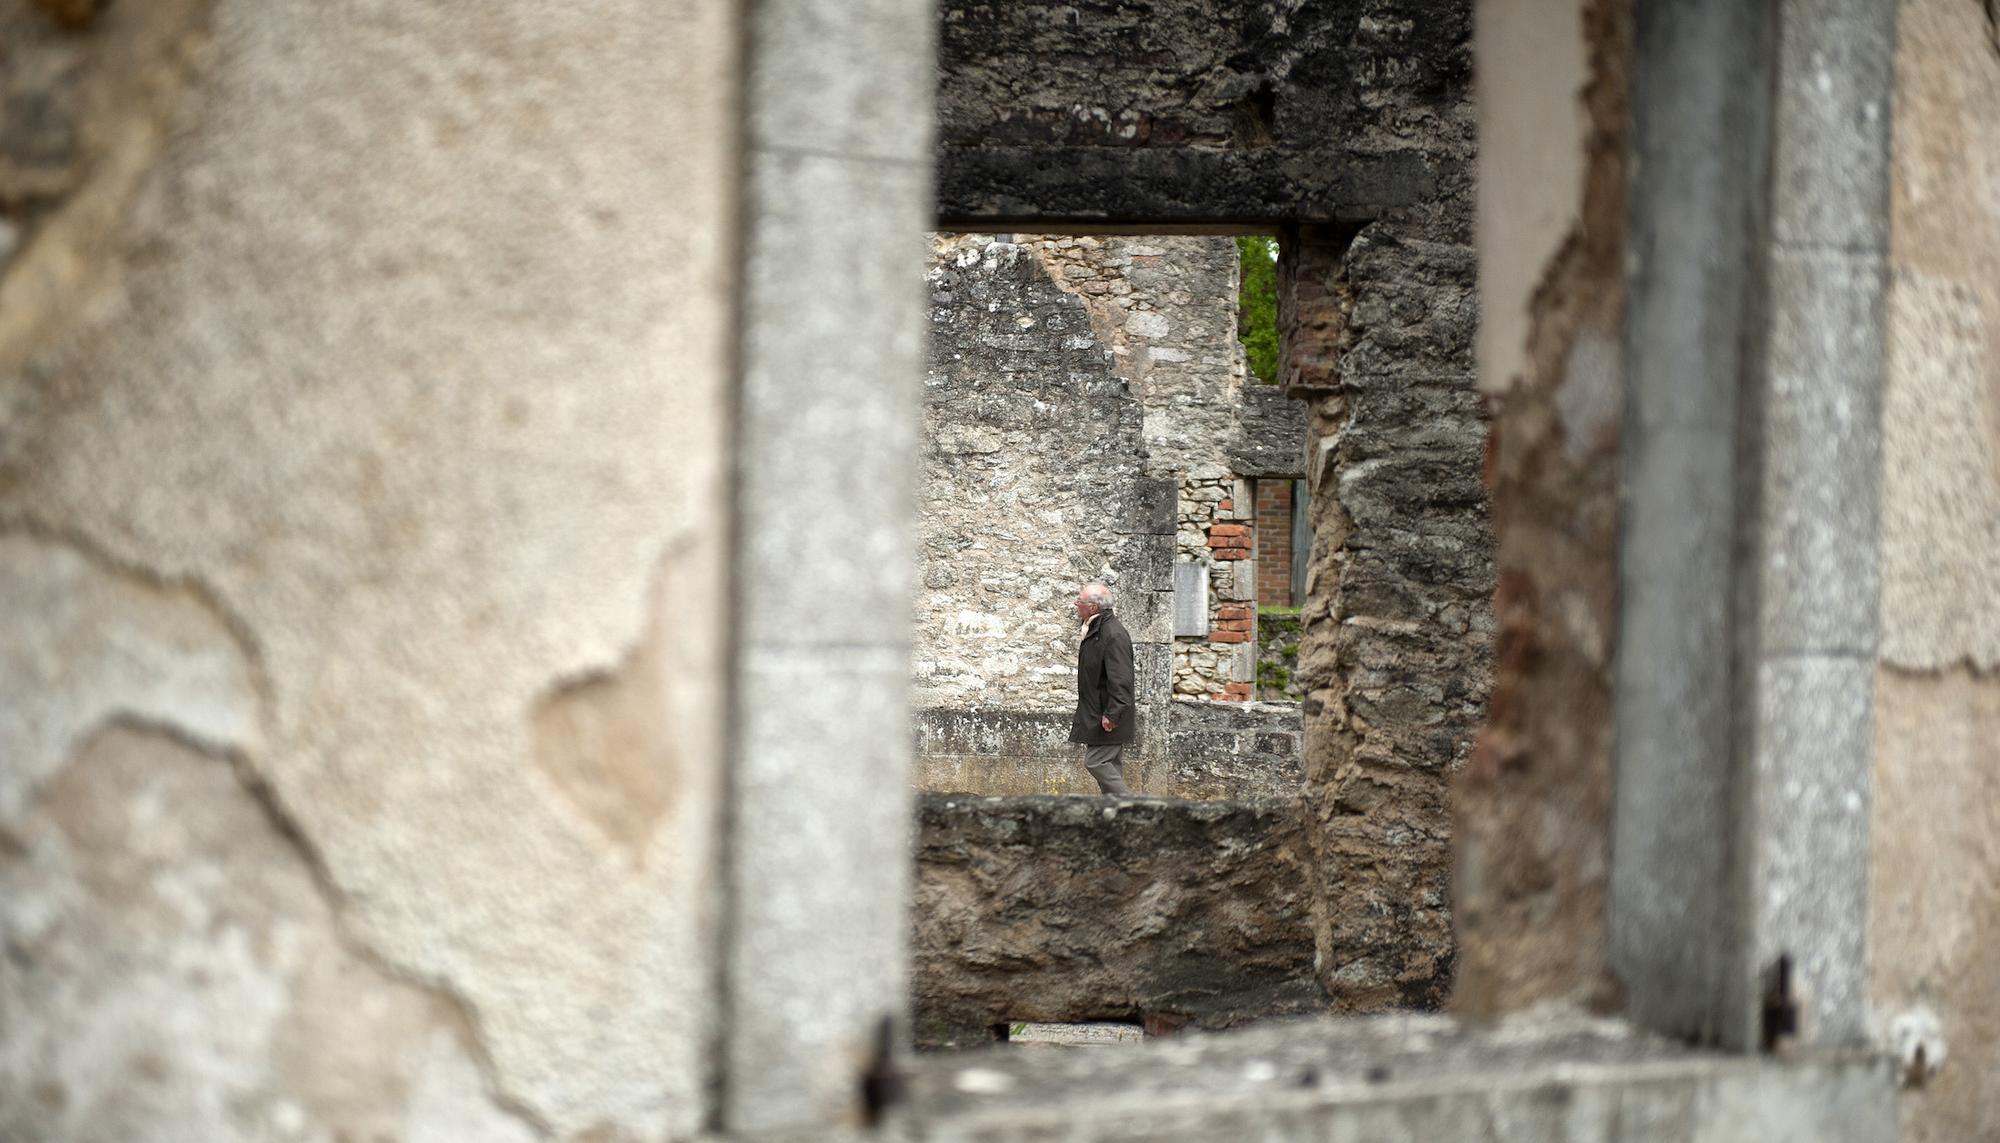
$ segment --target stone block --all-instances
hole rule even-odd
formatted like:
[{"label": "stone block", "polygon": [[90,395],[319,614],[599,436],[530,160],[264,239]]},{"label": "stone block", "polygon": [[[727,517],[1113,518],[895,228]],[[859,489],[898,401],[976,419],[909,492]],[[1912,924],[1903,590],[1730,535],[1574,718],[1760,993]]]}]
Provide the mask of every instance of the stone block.
[{"label": "stone block", "polygon": [[1799,1001],[1802,1035],[1815,1045],[1862,1047],[1870,1041],[1867,928],[1857,920],[1869,916],[1871,786],[1875,665],[1873,656],[1768,658],[1758,667],[1753,819],[1758,823],[1746,903],[1751,961],[1760,971],[1787,955],[1792,961],[1792,982]]},{"label": "stone block", "polygon": [[1153,704],[1166,702],[1171,693],[1173,674],[1173,649],[1170,643],[1134,642],[1135,689],[1137,700],[1143,708],[1150,708]]},{"label": "stone block", "polygon": [[1243,389],[1243,406],[1240,435],[1231,452],[1231,467],[1241,475],[1260,478],[1304,476],[1308,432],[1304,402],[1288,396],[1276,386],[1246,383]]},{"label": "stone block", "polygon": [[1072,716],[1068,710],[1029,711],[997,709],[962,709],[934,708],[914,712],[914,749],[920,755],[1037,757],[1063,752]]},{"label": "stone block", "polygon": [[1254,603],[1256,599],[1255,586],[1256,579],[1255,560],[1247,557],[1231,561],[1228,577],[1218,586],[1216,593],[1218,598],[1230,601]]},{"label": "stone block", "polygon": [[1210,570],[1206,564],[1182,562],[1174,564],[1174,636],[1206,636],[1209,629],[1209,602]]},{"label": "stone block", "polygon": [[1216,1028],[1265,1016],[1310,1012],[1325,1002],[1312,974],[1313,940],[1308,926],[1302,821],[1293,802],[1171,802],[1152,799],[1058,798],[972,798],[927,794],[918,799],[913,997],[919,1042],[943,1040],[1012,1020],[1066,1021],[1162,1017]]},{"label": "stone block", "polygon": [[[910,460],[918,447],[918,364],[922,359],[922,288],[896,251],[901,220],[922,218],[928,187],[917,168],[782,153],[753,156],[748,175],[753,226],[746,261],[742,446],[743,564],[734,571],[759,600],[742,618],[741,634],[752,643],[877,643],[907,623],[915,475]],[[884,219],[864,253],[820,238],[835,230],[861,239],[857,219]],[[861,312],[820,304],[829,288],[884,301]],[[850,510],[855,487],[866,487],[875,510],[862,515]]]},{"label": "stone block", "polygon": [[1773,316],[1765,403],[1760,620],[1765,653],[1873,653],[1880,582],[1876,543],[1881,452],[1884,272],[1879,258],[1836,251],[1778,251],[1773,256],[1769,289]]},{"label": "stone block", "polygon": [[1135,643],[1169,643],[1175,634],[1177,595],[1171,591],[1132,591],[1119,593],[1117,611]]},{"label": "stone block", "polygon": [[1240,683],[1254,682],[1255,670],[1256,651],[1254,641],[1237,644],[1232,650],[1230,656],[1230,681]]},{"label": "stone block", "polygon": [[1486,1025],[1463,1024],[1438,1015],[1293,1021],[1214,1034],[1187,1032],[1164,1041],[1090,1052],[996,1052],[974,1057],[932,1054],[917,1064],[910,1113],[912,1139],[941,1143],[1135,1143],[1140,1140],[1286,1139],[1398,1143],[1462,1140],[1501,1143],[1877,1143],[1896,1138],[1896,1090],[1888,1062],[1878,1057],[1833,1056],[1786,1062],[1759,1055],[1727,1056],[1696,1052],[1610,1021],[1521,1016]]},{"label": "stone block", "polygon": [[935,80],[931,66],[935,23],[932,6],[922,0],[855,0],[833,9],[804,0],[780,0],[760,5],[750,13],[749,130],[752,148],[835,155],[922,167],[931,161],[932,125],[929,116],[911,112],[931,102]]},{"label": "stone block", "polygon": [[1117,525],[1117,530],[1171,536],[1175,531],[1179,490],[1175,480],[1159,478],[1141,478],[1134,482],[1135,496],[1129,519]]},{"label": "stone block", "polygon": [[1175,545],[1170,535],[1140,534],[1123,547],[1124,557],[1120,564],[1117,586],[1121,593],[1131,590],[1155,592],[1172,592],[1174,588]]},{"label": "stone block", "polygon": [[1888,244],[1890,93],[1894,85],[1896,8],[1873,0],[1837,0],[1809,3],[1787,0],[1778,19],[1780,63],[1772,157],[1772,235],[1780,246],[1882,251]]},{"label": "stone block", "polygon": [[[825,1105],[850,1097],[836,1086],[851,1079],[845,1069],[824,1062],[866,1055],[882,1011],[905,994],[907,799],[883,793],[910,789],[907,663],[902,648],[767,647],[750,644],[739,651],[743,703],[737,710],[741,746],[733,760],[729,972],[759,994],[817,998],[811,1007],[759,1005],[745,992],[731,1021],[727,1066],[774,1085],[766,1105],[734,1109],[747,1121],[811,1122]],[[858,868],[875,871],[868,878],[850,875]]]}]

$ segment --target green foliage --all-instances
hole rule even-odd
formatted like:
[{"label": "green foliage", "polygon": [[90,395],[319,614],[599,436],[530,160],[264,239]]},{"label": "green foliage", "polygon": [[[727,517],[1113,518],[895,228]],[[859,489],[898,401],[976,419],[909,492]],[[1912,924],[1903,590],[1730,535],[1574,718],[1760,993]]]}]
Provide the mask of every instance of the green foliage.
[{"label": "green foliage", "polygon": [[1301,614],[1302,610],[1301,606],[1288,606],[1260,604],[1257,610],[1259,616],[1296,616]]},{"label": "green foliage", "polygon": [[1282,692],[1289,686],[1292,675],[1291,669],[1282,663],[1272,660],[1262,660],[1257,665],[1257,683],[1261,691],[1274,692]]},{"label": "green foliage", "polygon": [[1241,272],[1240,278],[1238,335],[1245,348],[1250,373],[1265,384],[1276,384],[1278,360],[1277,302],[1275,268],[1278,241],[1272,235],[1237,236]]}]

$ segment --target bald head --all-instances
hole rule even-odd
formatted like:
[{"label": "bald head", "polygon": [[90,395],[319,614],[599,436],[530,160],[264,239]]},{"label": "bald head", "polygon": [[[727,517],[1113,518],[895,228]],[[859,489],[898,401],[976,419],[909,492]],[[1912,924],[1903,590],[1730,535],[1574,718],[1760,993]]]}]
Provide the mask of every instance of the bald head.
[{"label": "bald head", "polygon": [[1082,588],[1075,602],[1075,610],[1080,620],[1086,621],[1103,611],[1112,608],[1113,598],[1111,589],[1102,582],[1091,582]]}]

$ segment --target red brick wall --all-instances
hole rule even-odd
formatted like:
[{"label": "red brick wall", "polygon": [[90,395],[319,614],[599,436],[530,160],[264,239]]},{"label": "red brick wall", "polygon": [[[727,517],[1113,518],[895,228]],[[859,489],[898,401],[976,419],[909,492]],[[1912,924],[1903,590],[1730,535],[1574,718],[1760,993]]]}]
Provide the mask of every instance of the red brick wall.
[{"label": "red brick wall", "polygon": [[1254,524],[1256,540],[1257,579],[1256,587],[1258,604],[1268,606],[1291,606],[1295,602],[1291,596],[1292,558],[1292,502],[1293,482],[1287,478],[1256,480]]}]

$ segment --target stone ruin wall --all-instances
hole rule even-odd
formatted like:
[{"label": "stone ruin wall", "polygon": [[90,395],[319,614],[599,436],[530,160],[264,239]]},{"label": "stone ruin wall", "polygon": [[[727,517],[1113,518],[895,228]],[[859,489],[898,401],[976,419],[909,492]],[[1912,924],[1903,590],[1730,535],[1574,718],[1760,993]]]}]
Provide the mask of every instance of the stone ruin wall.
[{"label": "stone ruin wall", "polygon": [[[1294,682],[1303,692],[1303,770],[1316,970],[1333,1005],[1348,1011],[1441,1004],[1455,977],[1448,788],[1471,754],[1493,676],[1495,555],[1483,473],[1488,425],[1470,353],[1478,318],[1471,230],[1474,142],[1468,12],[1459,4],[1411,5],[1353,28],[1335,11],[1302,13],[1289,28],[1266,28],[1260,15],[1174,8],[1157,26],[1098,9],[1072,27],[1027,26],[1028,16],[981,9],[979,23],[945,24],[941,191],[947,217],[1033,217],[1029,203],[1055,217],[1175,218],[1190,178],[1209,190],[1200,210],[1214,220],[1307,217],[1318,221],[1281,227],[1280,295],[1284,390],[1311,418],[1303,474],[1310,488],[1312,539]],[[1056,50],[1088,58],[1116,35],[1165,50],[1240,35],[1245,56],[1217,55],[1184,84],[1161,88],[1138,76],[1119,88],[1138,106],[1132,155],[1062,118],[990,112],[989,108],[1090,106],[1100,77],[1040,66]],[[1231,505],[1186,520],[1205,540],[1232,541],[1237,488],[1214,484],[1202,504]],[[1223,676],[1219,654],[1208,675],[1222,685],[1250,682],[1249,662]],[[1243,474],[1245,455],[1225,453],[1211,479]],[[1176,495],[1176,549],[1195,547]],[[1243,95],[1268,82],[1273,119]],[[1245,75],[1240,57],[1284,62]],[[1134,177],[1084,178],[1073,171],[1116,169]],[[1355,200],[1382,204],[1346,213],[1327,208]]]},{"label": "stone ruin wall", "polygon": [[[1235,737],[1222,741],[1211,721],[1169,705],[1170,698],[1251,699],[1255,616],[1249,485],[1238,473],[1303,451],[1303,418],[1294,402],[1246,402],[1243,353],[1235,338],[1237,253],[1230,238],[940,235],[934,238],[928,270],[933,314],[920,520],[922,551],[914,666],[920,787],[1007,793],[1093,792],[1064,743],[1072,697],[1076,628],[1069,605],[1078,584],[1099,577],[1118,589],[1118,613],[1134,634],[1143,735],[1129,762],[1136,789],[1278,795],[1296,788],[1297,709],[1258,707]],[[1172,637],[1173,569],[1176,562],[1210,569],[1207,634]],[[1212,772],[1192,773],[1186,760],[1156,767],[1177,745],[1216,752]],[[1270,775],[1248,773],[1247,758],[1282,758]],[[1224,772],[1253,783],[1232,787]]]},{"label": "stone ruin wall", "polygon": [[920,708],[1068,709],[1073,700],[1077,626],[1070,604],[1080,583],[1101,578],[1119,588],[1118,611],[1139,644],[1165,644],[1148,596],[1170,581],[1145,533],[1134,531],[1145,452],[1140,404],[1117,373],[1105,338],[1078,294],[1064,287],[1041,248],[978,236],[937,239],[927,274],[931,289],[931,347],[927,374],[920,515],[919,611],[914,638],[915,703]]},{"label": "stone ruin wall", "polygon": [[1898,14],[1884,404],[1879,663],[1876,667],[1869,947],[1871,1002],[1891,1035],[1925,1032],[1946,1054],[1937,1075],[1900,1101],[1900,1138],[1921,1143],[2000,1137],[2000,1000],[2000,848],[2000,770],[1994,751],[2000,736],[2000,432],[2000,118],[2000,35],[1981,5],[1940,0],[1902,0]]}]

